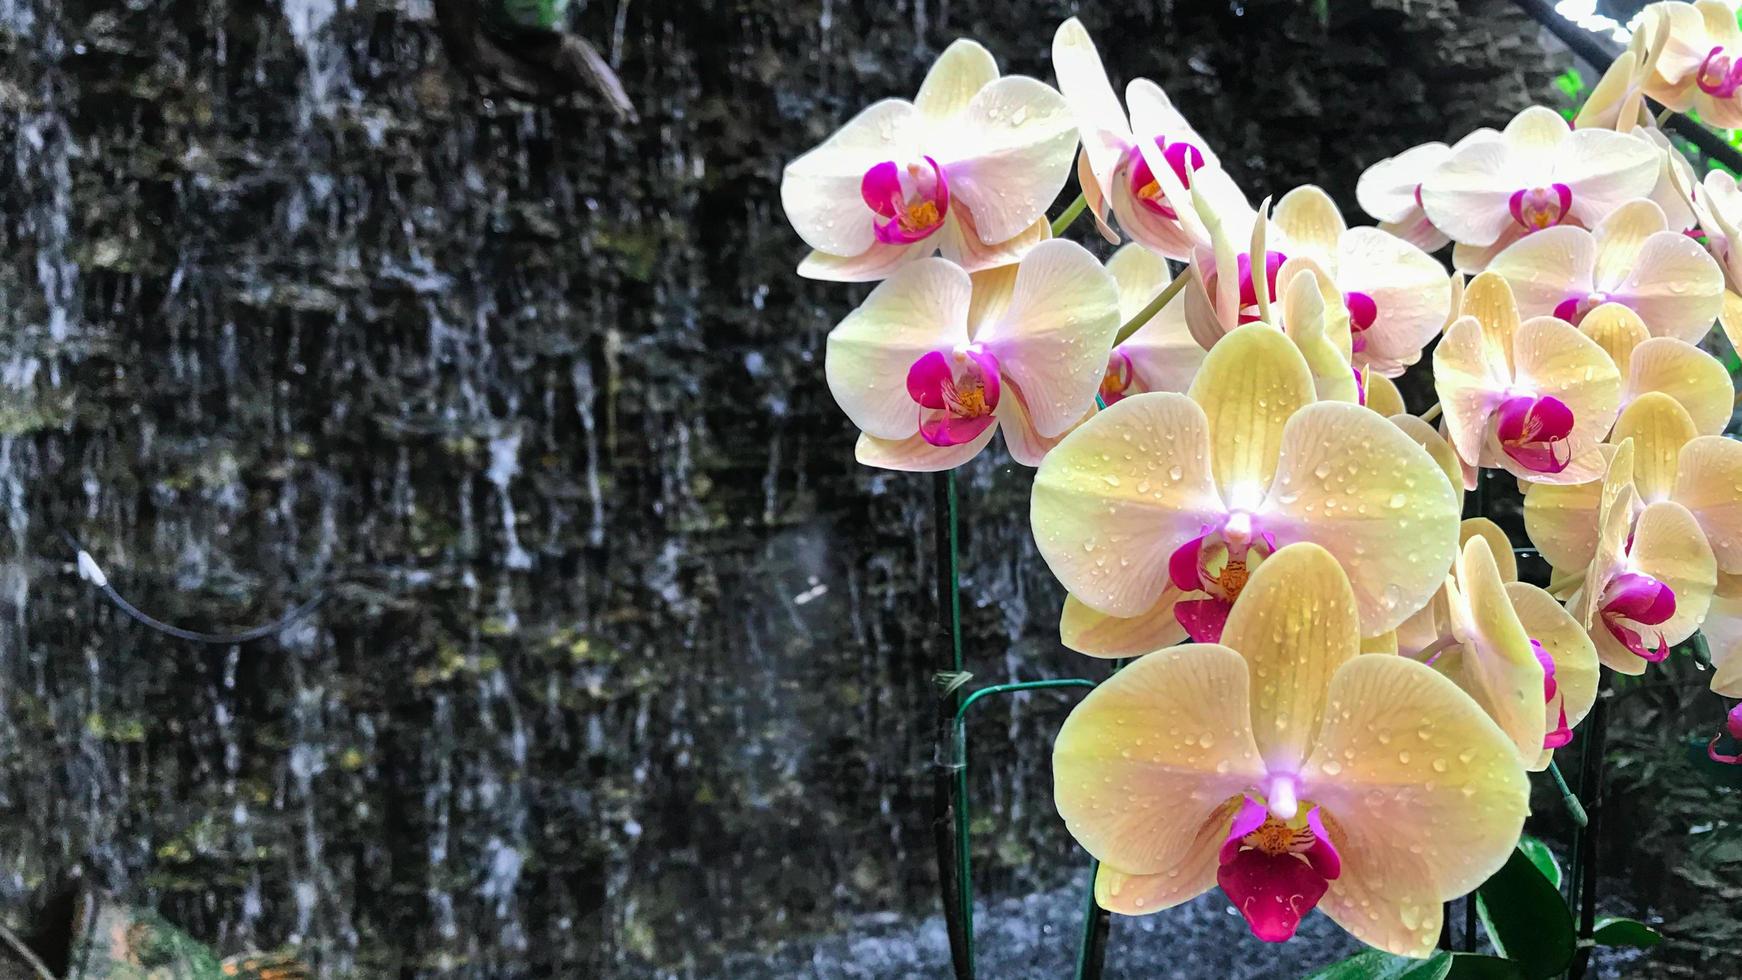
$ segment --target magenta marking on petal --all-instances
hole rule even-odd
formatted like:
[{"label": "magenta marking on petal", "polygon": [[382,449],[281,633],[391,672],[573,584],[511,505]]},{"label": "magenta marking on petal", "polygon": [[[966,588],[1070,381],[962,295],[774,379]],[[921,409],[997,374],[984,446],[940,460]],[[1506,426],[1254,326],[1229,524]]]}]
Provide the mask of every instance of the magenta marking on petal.
[{"label": "magenta marking on petal", "polygon": [[1674,615],[1676,604],[1673,589],[1649,575],[1628,571],[1616,577],[1605,591],[1607,597],[1603,607],[1606,614],[1618,615],[1637,623],[1650,626],[1660,625]]},{"label": "magenta marking on petal", "polygon": [[1578,309],[1580,302],[1579,298],[1570,297],[1557,304],[1553,311],[1553,317],[1575,324],[1580,320]]},{"label": "magenta marking on petal", "polygon": [[1219,863],[1226,864],[1233,860],[1242,845],[1242,839],[1263,825],[1268,817],[1268,811],[1265,805],[1255,800],[1251,796],[1246,796],[1232,823],[1230,832],[1219,850]]},{"label": "magenta marking on petal", "polygon": [[1571,209],[1572,195],[1570,187],[1562,182],[1547,186],[1516,190],[1509,198],[1508,207],[1514,221],[1528,233],[1561,224]]},{"label": "magenta marking on petal", "polygon": [[1558,722],[1556,728],[1544,734],[1544,749],[1556,749],[1570,743],[1573,734],[1569,726],[1564,703],[1560,706]]},{"label": "magenta marking on petal", "polygon": [[1183,186],[1189,189],[1193,184],[1192,174],[1206,165],[1203,152],[1189,142],[1179,141],[1167,143],[1159,137],[1157,141],[1170,168]]},{"label": "magenta marking on petal", "polygon": [[[1367,387],[1361,369],[1351,369],[1357,389],[1357,403],[1365,407],[1367,403]],[[1354,350],[1358,352],[1364,348],[1364,344],[1354,347]]]},{"label": "magenta marking on petal", "polygon": [[1207,643],[1219,643],[1232,605],[1228,600],[1214,597],[1198,600],[1189,600],[1177,602],[1174,609],[1176,621],[1183,627],[1194,642]]},{"label": "magenta marking on petal", "polygon": [[1099,394],[1104,405],[1110,406],[1125,397],[1135,378],[1134,366],[1130,357],[1122,348],[1114,348],[1109,355],[1108,361],[1099,390]]},{"label": "magenta marking on petal", "polygon": [[1503,401],[1496,412],[1496,434],[1506,454],[1522,465],[1537,472],[1558,473],[1570,463],[1571,454],[1567,439],[1573,427],[1574,415],[1564,402],[1551,396],[1536,397],[1518,394]]},{"label": "magenta marking on petal", "polygon": [[910,244],[928,237],[942,227],[949,209],[948,181],[944,169],[930,156],[924,158],[924,165],[910,164],[904,169],[890,160],[872,167],[862,180],[861,193],[867,205],[885,220],[875,223],[874,232],[877,240],[886,244]]},{"label": "magenta marking on petal", "polygon": [[1544,649],[1539,641],[1532,638],[1530,642],[1534,656],[1542,667],[1544,674],[1544,699],[1545,703],[1551,702],[1557,693],[1556,670],[1554,662]]},{"label": "magenta marking on petal", "polygon": [[1730,57],[1722,46],[1714,46],[1708,53],[1696,74],[1696,84],[1705,93],[1719,99],[1730,99],[1742,85],[1742,65]]},{"label": "magenta marking on petal", "polygon": [[[1133,144],[1127,152],[1125,166],[1129,168],[1128,188],[1132,197],[1143,208],[1169,220],[1177,220],[1178,214],[1168,201],[1139,147]],[[1164,141],[1158,136],[1155,143],[1163,147]]]},{"label": "magenta marking on petal", "polygon": [[866,171],[861,182],[861,194],[865,204],[874,212],[885,218],[894,218],[905,195],[901,187],[900,168],[894,161],[886,161],[875,165]]},{"label": "magenta marking on petal", "polygon": [[961,445],[972,441],[997,421],[995,416],[987,415],[969,418],[958,417],[942,410],[929,410],[921,419],[920,434],[931,445],[942,447]]},{"label": "magenta marking on petal", "polygon": [[1322,821],[1318,807],[1314,807],[1307,813],[1307,821],[1314,837],[1314,842],[1303,853],[1314,870],[1327,880],[1334,880],[1340,877],[1341,863],[1340,855],[1331,840]]},{"label": "magenta marking on petal", "polygon": [[[1238,254],[1237,261],[1237,268],[1240,286],[1240,300],[1242,307],[1255,306],[1258,301],[1252,269],[1252,260],[1250,252]],[[1267,287],[1267,296],[1274,298],[1276,294],[1276,281],[1279,270],[1288,257],[1284,253],[1267,249],[1265,256],[1265,275]]]},{"label": "magenta marking on petal", "polygon": [[1742,702],[1739,702],[1736,706],[1732,707],[1728,713],[1726,721],[1726,728],[1731,737],[1738,740],[1742,740]]},{"label": "magenta marking on petal", "polygon": [[1362,332],[1371,328],[1377,319],[1378,313],[1376,301],[1369,295],[1363,292],[1355,291],[1344,294],[1344,303],[1350,317],[1351,329],[1356,332]]},{"label": "magenta marking on petal", "polygon": [[1267,530],[1261,530],[1259,533],[1259,538],[1265,542],[1266,550],[1265,555],[1272,554],[1277,550],[1277,545],[1275,535],[1271,532]]},{"label": "magenta marking on petal", "polygon": [[995,355],[981,347],[972,347],[966,352],[968,357],[977,367],[977,377],[971,379],[980,383],[983,390],[984,411],[991,412],[997,408],[1001,395],[1001,375],[999,362]]},{"label": "magenta marking on petal", "polygon": [[1200,573],[1201,550],[1207,536],[1207,532],[1192,539],[1179,547],[1169,557],[1169,575],[1173,584],[1182,591],[1189,592],[1203,591],[1204,587]]},{"label": "magenta marking on petal", "polygon": [[953,375],[948,356],[942,352],[932,351],[923,355],[912,364],[907,375],[907,387],[911,398],[921,406],[930,409],[942,409],[946,406],[944,390],[953,383]]},{"label": "magenta marking on petal", "polygon": [[1292,853],[1273,854],[1254,848],[1240,851],[1233,860],[1220,865],[1216,881],[1244,918],[1255,936],[1267,942],[1284,942],[1293,936],[1302,917],[1315,907],[1328,889],[1328,882],[1304,860]]}]

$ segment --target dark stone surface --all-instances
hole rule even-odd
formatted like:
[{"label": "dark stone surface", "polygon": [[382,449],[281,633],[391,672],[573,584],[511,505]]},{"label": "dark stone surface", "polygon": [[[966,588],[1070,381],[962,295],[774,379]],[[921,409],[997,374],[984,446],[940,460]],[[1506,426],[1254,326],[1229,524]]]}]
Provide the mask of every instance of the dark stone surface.
[{"label": "dark stone surface", "polygon": [[[776,194],[780,166],[876,96],[911,94],[933,55],[959,34],[984,40],[1007,69],[1047,76],[1050,34],[1072,5],[1036,0],[577,3],[575,26],[617,67],[641,121],[622,124],[583,87],[572,97],[458,69],[428,1],[0,0],[0,131],[12,163],[0,189],[0,896],[13,906],[72,869],[151,904],[223,950],[297,942],[327,975],[720,976],[722,953],[936,909],[927,810],[931,753],[929,481],[856,468],[850,431],[821,382],[822,337],[864,290],[802,281]],[[1171,91],[1255,197],[1317,180],[1347,204],[1364,165],[1417,142],[1505,121],[1555,70],[1520,13],[1500,0],[1331,2],[1327,24],[1308,2],[1119,4],[1082,12],[1119,79],[1147,73]],[[975,682],[1100,671],[1056,649],[1057,589],[1027,540],[1027,473],[994,452],[963,473],[967,615]],[[1066,702],[1039,695],[987,706],[974,723],[978,885],[992,895],[1056,894],[1082,867],[1049,804],[1048,746]],[[301,629],[239,649],[195,647],[140,630],[77,582],[55,529],[80,534],[126,594],[168,620],[215,628],[261,622],[323,587],[333,598]],[[1306,965],[1245,939],[1246,955]]]}]

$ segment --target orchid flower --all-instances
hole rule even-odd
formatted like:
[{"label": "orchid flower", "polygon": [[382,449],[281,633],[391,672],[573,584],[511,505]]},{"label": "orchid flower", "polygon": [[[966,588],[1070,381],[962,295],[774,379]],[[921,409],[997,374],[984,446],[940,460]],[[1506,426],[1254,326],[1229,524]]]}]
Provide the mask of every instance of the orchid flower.
[{"label": "orchid flower", "polygon": [[[1453,491],[1457,512],[1461,512],[1465,490],[1459,459],[1455,450],[1440,432],[1419,417],[1405,412],[1399,412],[1387,417],[1390,421],[1427,452],[1445,476]],[[1373,403],[1370,397],[1368,407],[1373,408]]]},{"label": "orchid flower", "polygon": [[1053,754],[1055,804],[1073,836],[1102,863],[1095,884],[1096,901],[1123,914],[1147,914],[1176,906],[1219,885],[1259,939],[1274,942],[1291,938],[1303,916],[1316,906],[1362,942],[1399,955],[1429,955],[1441,931],[1441,902],[1474,889],[1508,859],[1527,812],[1528,783],[1511,742],[1475,702],[1441,674],[1401,656],[1362,653],[1357,598],[1334,555],[1313,544],[1281,548],[1257,571],[1229,617],[1222,644],[1190,644],[1150,654],[1099,685],[1071,712],[1058,735]]},{"label": "orchid flower", "polygon": [[1662,209],[1643,198],[1621,206],[1599,223],[1593,232],[1574,227],[1550,228],[1517,242],[1495,257],[1487,269],[1508,280],[1523,316],[1553,315],[1577,325],[1588,312],[1605,303],[1617,302],[1636,311],[1654,336],[1669,336],[1693,343],[1705,337],[1720,310],[1724,286],[1723,271],[1699,243],[1668,227]]},{"label": "orchid flower", "polygon": [[1643,10],[1640,33],[1667,32],[1667,40],[1645,85],[1645,94],[1678,112],[1696,111],[1704,123],[1722,129],[1742,128],[1742,98],[1742,36],[1734,9],[1718,0],[1700,0],[1695,4],[1663,2],[1651,4]]},{"label": "orchid flower", "polygon": [[[1436,251],[1451,241],[1427,217],[1419,199],[1422,179],[1450,157],[1452,148],[1441,142],[1427,142],[1370,165],[1358,179],[1356,187],[1357,202],[1366,213],[1380,223],[1379,228],[1428,252]],[[1478,133],[1498,136],[1493,130],[1479,130],[1465,139],[1478,138]]]},{"label": "orchid flower", "polygon": [[1650,121],[1644,105],[1645,91],[1670,39],[1668,25],[1658,20],[1643,17],[1631,36],[1629,48],[1616,57],[1590,92],[1573,121],[1575,129],[1599,128],[1625,132],[1633,131],[1640,123]]},{"label": "orchid flower", "polygon": [[[1635,514],[1639,496],[1632,480],[1634,447],[1631,438],[1619,446],[1605,478],[1598,516],[1599,535],[1592,559],[1586,569],[1583,582],[1567,603],[1570,612],[1587,628],[1603,664],[1623,674],[1636,675],[1668,656],[1670,648],[1691,636],[1705,614],[1715,588],[1717,571],[1713,553],[1698,522],[1686,508],[1671,500],[1657,500]],[[1653,466],[1641,452],[1641,474],[1649,474]]]},{"label": "orchid flower", "polygon": [[1286,257],[1311,258],[1330,278],[1349,317],[1355,367],[1371,366],[1378,374],[1396,378],[1419,359],[1422,348],[1438,334],[1448,321],[1453,289],[1445,268],[1420,248],[1377,228],[1348,228],[1332,200],[1318,187],[1307,185],[1293,189],[1277,203],[1270,225],[1276,248]]},{"label": "orchid flower", "polygon": [[885,278],[902,265],[939,252],[971,272],[1008,264],[1047,237],[1045,213],[1067,180],[1077,137],[1063,98],[1046,84],[1020,75],[1000,78],[993,57],[974,41],[957,40],[937,59],[912,103],[892,98],[871,105],[821,144],[786,165],[780,191],[785,212],[800,237],[815,250],[799,267],[800,276],[840,281],[869,281]]},{"label": "orchid flower", "polygon": [[1030,516],[1040,553],[1070,594],[1061,623],[1062,640],[1070,648],[1101,657],[1143,654],[1189,633],[1196,640],[1218,637],[1228,610],[1258,564],[1283,544],[1312,540],[1336,554],[1354,584],[1365,636],[1392,629],[1437,590],[1456,552],[1456,501],[1437,464],[1394,425],[1358,405],[1315,401],[1311,374],[1297,348],[1281,332],[1259,323],[1234,330],[1208,354],[1187,395],[1153,393],[1129,397],[1090,419],[1059,443],[1036,473]]},{"label": "orchid flower", "polygon": [[[1733,741],[1742,742],[1742,703],[1730,708],[1726,718],[1725,731]],[[1708,745],[1708,756],[1715,762],[1732,765],[1742,764],[1742,755],[1719,753],[1716,748],[1721,735],[1715,735]]]},{"label": "orchid flower", "polygon": [[[1189,331],[1206,350],[1215,346],[1227,332],[1247,323],[1263,323],[1277,327],[1296,344],[1310,368],[1320,399],[1362,403],[1362,371],[1353,364],[1354,341],[1351,308],[1327,271],[1308,255],[1292,258],[1272,247],[1268,201],[1254,214],[1234,214],[1249,234],[1245,252],[1237,252],[1220,211],[1204,205],[1199,212],[1210,234],[1211,249],[1199,249],[1186,273],[1190,278],[1184,289],[1185,318]],[[1253,255],[1265,255],[1263,275],[1254,273]],[[1362,298],[1364,312],[1372,313],[1371,296]],[[1229,268],[1237,271],[1238,278],[1220,273]]]},{"label": "orchid flower", "polygon": [[1607,303],[1595,308],[1580,321],[1580,331],[1604,348],[1624,378],[1620,403],[1623,409],[1645,394],[1655,391],[1675,399],[1688,413],[1698,433],[1719,435],[1727,425],[1733,411],[1734,395],[1733,384],[1722,363],[1701,348],[1671,337],[1652,337],[1639,315],[1621,304]]},{"label": "orchid flower", "polygon": [[1528,482],[1582,483],[1602,473],[1602,458],[1596,447],[1615,419],[1621,386],[1620,373],[1602,348],[1571,325],[1554,317],[1536,317],[1522,322],[1506,281],[1490,271],[1474,278],[1463,295],[1463,315],[1449,327],[1434,353],[1434,381],[1454,447],[1465,462],[1477,466],[1499,466]]},{"label": "orchid flower", "polygon": [[[1107,406],[1128,395],[1151,391],[1186,391],[1203,360],[1204,352],[1186,327],[1183,304],[1171,302],[1111,351],[1099,393]],[[1105,266],[1118,285],[1120,315],[1122,323],[1139,314],[1172,280],[1164,258],[1133,242],[1118,249]]]},{"label": "orchid flower", "polygon": [[1062,92],[1076,120],[1083,147],[1077,171],[1083,194],[1103,236],[1115,244],[1119,239],[1106,220],[1109,207],[1124,232],[1151,249],[1172,258],[1184,259],[1208,240],[1189,189],[1208,195],[1221,207],[1250,209],[1206,142],[1180,114],[1160,87],[1146,79],[1133,79],[1125,91],[1129,115],[1116,96],[1094,45],[1082,23],[1073,17],[1061,25],[1053,41],[1054,69]]},{"label": "orchid flower", "polygon": [[1707,643],[1714,674],[1709,685],[1713,692],[1726,697],[1742,697],[1742,576],[1719,572],[1716,587],[1705,618],[1701,625],[1701,632]]},{"label": "orchid flower", "polygon": [[1001,423],[1012,458],[1025,465],[1037,465],[1051,445],[1089,412],[1106,364],[1106,351],[1119,326],[1116,285],[1092,255],[1074,243],[1055,239],[1038,245],[1017,265],[972,276],[943,259],[924,259],[908,265],[873,290],[864,303],[829,333],[824,370],[832,395],[862,433],[856,457],[867,466],[929,472],[959,466],[983,449]]},{"label": "orchid flower", "polygon": [[1566,224],[1591,227],[1624,202],[1648,195],[1657,178],[1661,159],[1650,141],[1603,129],[1570,130],[1556,111],[1534,105],[1514,116],[1498,137],[1461,143],[1447,159],[1422,179],[1420,200],[1428,220],[1460,246],[1454,253],[1454,266],[1469,273],[1479,272],[1490,257],[1513,242],[1548,228]]},{"label": "orchid flower", "polygon": [[1595,702],[1598,657],[1581,624],[1545,591],[1516,581],[1517,569],[1509,540],[1493,522],[1473,517],[1461,527],[1462,551],[1440,594],[1397,629],[1398,653],[1426,662],[1452,679],[1482,706],[1514,743],[1527,768],[1541,771]]},{"label": "orchid flower", "polygon": [[[1672,501],[1696,522],[1722,571],[1742,574],[1742,443],[1714,435],[1700,435],[1692,417],[1678,401],[1663,392],[1648,392],[1635,399],[1621,414],[1609,439],[1613,446],[1632,443],[1626,467],[1639,507]],[[1602,529],[1600,514],[1606,481],[1580,486],[1528,486],[1524,509],[1526,532],[1547,561],[1559,570],[1575,570],[1593,561]],[[1611,474],[1620,465],[1610,459]]]}]

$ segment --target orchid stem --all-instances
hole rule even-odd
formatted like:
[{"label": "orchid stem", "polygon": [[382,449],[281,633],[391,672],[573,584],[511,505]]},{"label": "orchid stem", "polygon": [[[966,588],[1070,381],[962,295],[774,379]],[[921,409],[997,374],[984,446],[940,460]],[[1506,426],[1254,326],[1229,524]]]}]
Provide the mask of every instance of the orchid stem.
[{"label": "orchid stem", "polygon": [[1167,285],[1151,302],[1121,326],[1114,339],[1113,346],[1117,346],[1125,341],[1141,327],[1162,311],[1178,294],[1186,283],[1187,274],[1183,272]]},{"label": "orchid stem", "polygon": [[1087,208],[1086,196],[1080,193],[1051,223],[1051,235],[1056,238],[1063,234]]},{"label": "orchid stem", "polygon": [[1551,759],[1548,766],[1548,771],[1555,782],[1562,796],[1562,802],[1572,820],[1581,828],[1588,825],[1588,816],[1577,796],[1569,787],[1555,761]]},{"label": "orchid stem", "polygon": [[1441,404],[1437,402],[1419,416],[1423,422],[1432,422],[1440,416],[1442,409]]}]

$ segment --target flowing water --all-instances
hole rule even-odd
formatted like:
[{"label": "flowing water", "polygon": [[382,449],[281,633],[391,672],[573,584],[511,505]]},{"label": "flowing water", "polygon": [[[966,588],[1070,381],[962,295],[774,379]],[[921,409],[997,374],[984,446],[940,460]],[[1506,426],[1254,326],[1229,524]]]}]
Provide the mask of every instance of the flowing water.
[{"label": "flowing water", "polygon": [[[821,375],[822,337],[864,289],[798,281],[800,250],[778,207],[778,168],[875,95],[911,93],[934,52],[960,33],[982,37],[1011,69],[1044,74],[1051,30],[1073,5],[1035,0],[576,2],[574,25],[619,69],[641,121],[620,123],[586,91],[529,98],[473,62],[437,13],[471,0],[0,0],[0,397],[0,903],[12,908],[73,872],[155,907],[224,950],[292,942],[327,976],[942,975],[929,819],[934,643],[931,480],[861,469]],[[1320,180],[1346,200],[1363,165],[1411,144],[1499,121],[1545,87],[1555,67],[1510,4],[1371,0],[1322,23],[1308,3],[1182,4],[1088,16],[1118,73],[1147,72],[1167,85],[1250,188]],[[1082,864],[1050,807],[1047,747],[1068,701],[1040,694],[983,706],[972,725],[979,886],[1019,925],[994,934],[1011,977],[1063,958],[1073,943]],[[1102,671],[1056,648],[1058,592],[1026,532],[1027,474],[998,451],[962,472],[966,612],[974,683]],[[60,529],[80,537],[126,596],[174,623],[217,629],[266,621],[323,589],[330,600],[281,637],[237,647],[194,646],[141,629],[77,580]],[[1123,925],[1117,937],[1177,934],[1206,956],[1234,941],[1213,902],[1170,925]]]}]

